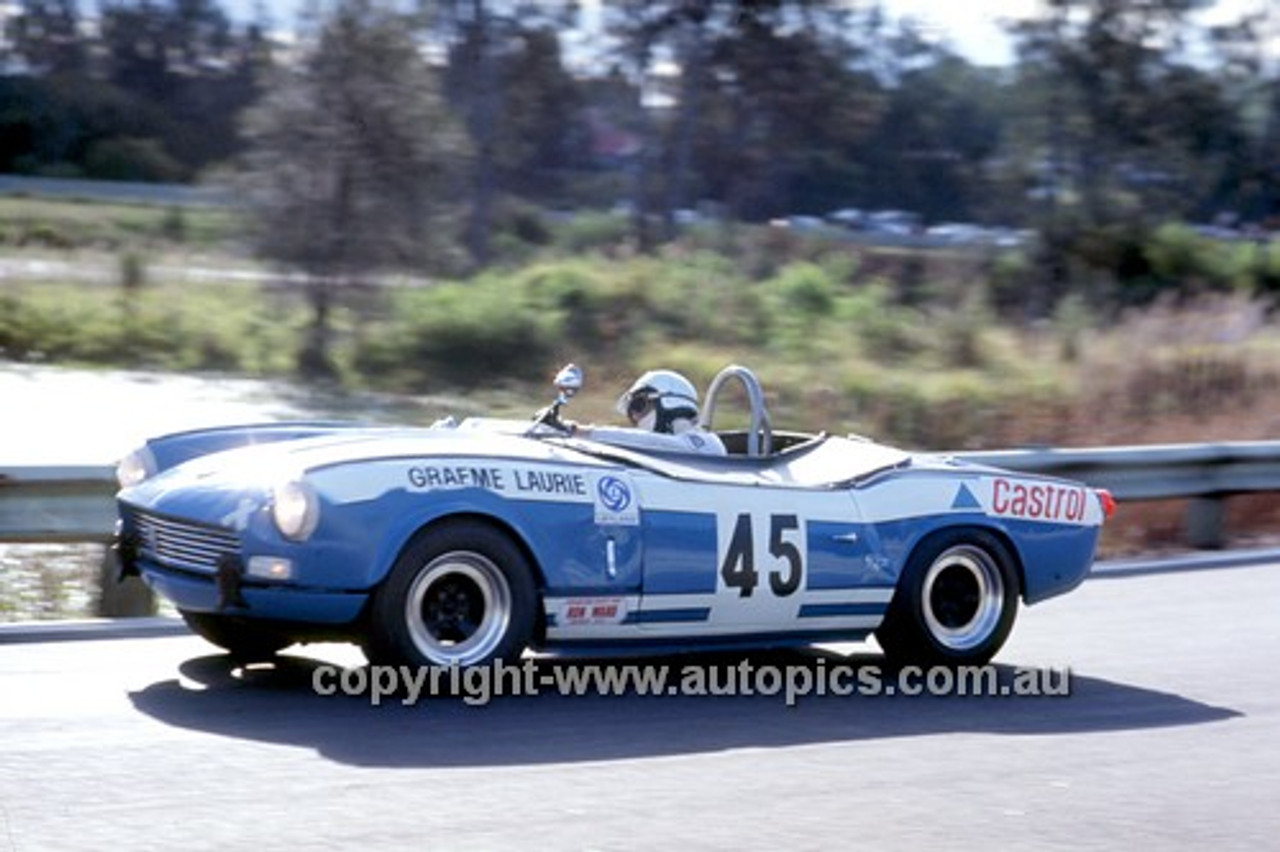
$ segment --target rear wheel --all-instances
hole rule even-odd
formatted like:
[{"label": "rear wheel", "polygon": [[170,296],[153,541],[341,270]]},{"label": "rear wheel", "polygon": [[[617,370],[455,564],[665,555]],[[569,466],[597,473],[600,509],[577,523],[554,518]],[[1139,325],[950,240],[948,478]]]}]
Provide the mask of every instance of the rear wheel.
[{"label": "rear wheel", "polygon": [[884,622],[875,634],[889,659],[902,664],[984,664],[992,658],[1007,639],[1016,616],[1020,587],[1012,555],[998,537],[981,530],[949,530],[927,539],[911,554]]},{"label": "rear wheel", "polygon": [[236,616],[180,610],[180,614],[191,629],[207,641],[227,651],[238,660],[252,662],[270,659],[279,651],[294,643],[293,639],[254,620]]},{"label": "rear wheel", "polygon": [[458,521],[421,531],[407,546],[374,596],[366,650],[372,662],[410,665],[471,666],[518,657],[529,641],[534,627],[537,598],[532,569],[522,551],[507,536],[489,525],[472,521]]}]

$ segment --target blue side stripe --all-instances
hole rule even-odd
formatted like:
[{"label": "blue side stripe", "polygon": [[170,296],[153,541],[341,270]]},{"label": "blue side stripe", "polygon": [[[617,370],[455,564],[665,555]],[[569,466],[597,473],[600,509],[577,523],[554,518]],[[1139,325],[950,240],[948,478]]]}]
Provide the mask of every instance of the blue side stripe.
[{"label": "blue side stripe", "polygon": [[623,624],[652,623],[693,622],[708,621],[710,612],[710,607],[692,607],[692,608],[658,610],[641,610],[628,613]]},{"label": "blue side stripe", "polygon": [[864,615],[883,615],[888,605],[880,603],[830,603],[806,604],[801,606],[798,614],[799,618]]}]

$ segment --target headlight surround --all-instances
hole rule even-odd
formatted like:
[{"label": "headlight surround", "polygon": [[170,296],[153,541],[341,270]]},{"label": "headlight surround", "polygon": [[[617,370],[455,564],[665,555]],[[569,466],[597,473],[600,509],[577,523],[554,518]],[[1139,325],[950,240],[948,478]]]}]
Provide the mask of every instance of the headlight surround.
[{"label": "headlight surround", "polygon": [[315,530],[319,520],[319,500],[313,488],[302,480],[290,480],[274,487],[272,497],[272,517],[277,528],[284,537],[294,541],[305,541]]},{"label": "headlight surround", "polygon": [[129,488],[137,485],[154,475],[156,471],[156,464],[153,454],[144,446],[134,450],[121,459],[116,468],[116,478],[121,488]]}]

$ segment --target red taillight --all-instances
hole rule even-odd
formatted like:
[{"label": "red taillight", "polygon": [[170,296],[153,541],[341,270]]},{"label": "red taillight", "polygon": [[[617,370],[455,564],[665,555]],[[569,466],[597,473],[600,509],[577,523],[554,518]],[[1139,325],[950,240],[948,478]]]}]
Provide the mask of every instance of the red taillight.
[{"label": "red taillight", "polygon": [[1117,507],[1117,502],[1110,492],[1105,489],[1096,489],[1096,493],[1102,508],[1104,516],[1104,520],[1109,519],[1114,515]]}]

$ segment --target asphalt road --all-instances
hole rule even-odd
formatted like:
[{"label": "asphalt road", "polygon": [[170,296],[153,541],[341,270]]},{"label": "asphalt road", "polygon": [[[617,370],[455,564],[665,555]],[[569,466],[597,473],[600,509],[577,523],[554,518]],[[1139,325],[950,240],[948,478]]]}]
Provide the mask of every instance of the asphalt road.
[{"label": "asphalt road", "polygon": [[[1070,667],[1069,697],[810,696],[787,708],[780,696],[696,697],[504,697],[478,708],[456,699],[434,699],[412,707],[312,692],[312,674],[324,662],[354,665],[359,655],[344,646],[299,647],[276,664],[239,669],[196,638],[177,636],[0,644],[0,850],[129,849],[625,849],[636,848],[1223,849],[1274,849],[1280,832],[1280,618],[1280,564],[1200,570],[1119,572],[1094,578],[1074,594],[1024,611],[999,661],[1003,683],[1021,666]],[[877,665],[874,647],[859,647],[850,656],[754,655],[752,665]],[[699,660],[736,665],[740,656]]]}]

